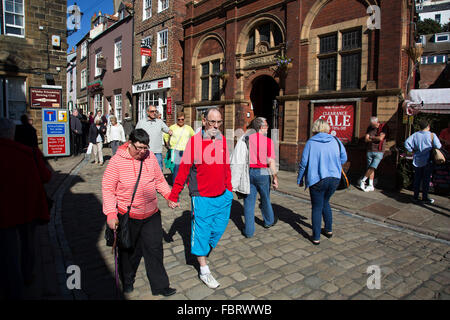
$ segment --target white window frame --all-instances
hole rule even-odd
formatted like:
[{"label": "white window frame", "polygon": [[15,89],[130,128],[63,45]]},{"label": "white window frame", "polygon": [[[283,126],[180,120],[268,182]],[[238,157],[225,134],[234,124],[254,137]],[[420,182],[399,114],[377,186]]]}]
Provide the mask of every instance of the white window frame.
[{"label": "white window frame", "polygon": [[[146,62],[150,60],[149,58],[147,61],[147,56],[141,56],[141,66],[143,67],[148,65],[150,64]],[[148,41],[151,47],[152,37],[153,36],[149,36],[144,38],[140,41],[143,42],[144,42]],[[153,55],[153,52],[152,53]]]},{"label": "white window frame", "polygon": [[101,94],[95,94],[94,97],[94,109],[96,114],[97,110],[101,110],[102,112],[102,114],[104,114],[103,103],[103,95]]},{"label": "white window frame", "polygon": [[121,68],[122,64],[122,41],[120,40],[114,43],[114,69],[118,69]]},{"label": "white window frame", "polygon": [[[6,94],[5,98],[6,106],[6,118],[14,120],[15,124],[20,124],[20,116],[26,112],[26,97],[27,87],[25,78],[18,78],[14,77],[12,78],[5,78]],[[21,81],[21,88],[17,90],[21,91],[21,94],[18,95],[20,96],[12,97],[13,90],[9,87],[11,81]],[[17,118],[11,116],[14,115],[12,108],[13,102],[18,104],[23,103],[23,111],[14,112]],[[1,89],[3,90],[3,86]]]},{"label": "white window frame", "polygon": [[81,89],[85,88],[87,83],[87,72],[86,68],[81,71],[81,80],[80,78]]},{"label": "white window frame", "polygon": [[[152,0],[142,0],[143,2],[143,20],[147,20],[147,19],[151,18],[152,14]],[[147,14],[147,9],[149,12],[149,14]]]},{"label": "white window frame", "polygon": [[[25,17],[25,0],[22,0],[22,14],[11,11],[7,11],[6,9],[6,5],[5,3],[7,0],[3,0],[3,24],[2,26],[3,30],[2,30],[4,35],[17,37],[24,38],[25,36],[25,24],[26,26]],[[13,14],[11,15],[17,16],[21,16],[22,18],[23,24],[22,26],[13,24],[7,24],[6,21],[6,13]],[[7,28],[8,27],[16,28],[22,30],[22,34],[18,35],[18,34],[7,33],[6,27]],[[13,2],[13,6],[17,0],[8,0],[12,2]]]},{"label": "white window frame", "polygon": [[102,73],[102,69],[97,67],[97,61],[101,54],[102,54],[101,50],[100,52],[96,53],[95,58],[95,77],[100,76]]},{"label": "white window frame", "polygon": [[117,94],[115,95],[114,96],[114,107],[115,115],[119,124],[120,123],[122,122],[122,94]]},{"label": "white window frame", "polygon": [[81,46],[81,59],[85,58],[87,55],[87,41],[84,41]]},{"label": "white window frame", "polygon": [[158,0],[158,13],[162,12],[163,11],[168,9],[169,7],[169,0]]},{"label": "white window frame", "polygon": [[157,33],[157,62],[167,61],[168,57],[168,29],[165,29]]}]

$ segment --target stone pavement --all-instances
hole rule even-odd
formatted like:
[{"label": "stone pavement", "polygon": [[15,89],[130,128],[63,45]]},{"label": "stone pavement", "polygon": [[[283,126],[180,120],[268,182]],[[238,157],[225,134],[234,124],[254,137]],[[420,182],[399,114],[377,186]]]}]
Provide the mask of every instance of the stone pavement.
[{"label": "stone pavement", "polygon": [[[162,212],[164,232],[164,261],[172,287],[178,288],[177,294],[168,298],[151,296],[143,260],[139,267],[133,293],[118,298],[137,300],[169,300],[288,299],[450,299],[450,259],[449,242],[394,225],[395,219],[387,219],[387,223],[364,217],[372,204],[382,204],[395,208],[395,200],[380,192],[364,193],[358,190],[339,191],[335,196],[340,202],[334,200],[334,236],[330,239],[322,238],[320,246],[313,246],[307,238],[311,231],[310,217],[311,207],[307,194],[295,185],[295,173],[280,172],[280,191],[272,194],[273,208],[279,220],[275,226],[264,230],[260,209],[256,209],[256,229],[254,238],[246,239],[241,232],[244,224],[242,200],[234,199],[229,225],[217,248],[213,251],[208,259],[211,270],[221,284],[217,290],[208,289],[198,278],[198,272],[190,262],[192,257],[189,252],[190,222],[190,201],[186,187],[181,196],[181,207],[171,211],[163,198],[159,196],[159,205]],[[67,180],[59,212],[64,237],[61,254],[57,260],[63,260],[52,269],[46,270],[45,274],[56,271],[59,277],[51,277],[60,291],[52,295],[41,294],[40,299],[115,299],[114,264],[111,248],[105,246],[104,238],[105,218],[101,212],[101,181],[105,167],[81,161],[72,180]],[[81,272],[81,290],[67,290],[60,274],[71,264],[79,265]],[[367,268],[373,265],[379,266],[381,272],[380,289],[367,289],[368,276]],[[403,203],[404,207],[397,211],[408,210],[409,204]],[[445,206],[440,198],[436,205]],[[106,158],[111,150],[106,148],[105,152]]]}]

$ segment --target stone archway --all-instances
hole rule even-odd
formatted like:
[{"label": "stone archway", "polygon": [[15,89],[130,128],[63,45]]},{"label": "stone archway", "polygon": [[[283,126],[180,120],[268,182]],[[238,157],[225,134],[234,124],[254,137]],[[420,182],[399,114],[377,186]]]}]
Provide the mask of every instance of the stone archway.
[{"label": "stone archway", "polygon": [[262,117],[266,118],[270,129],[280,129],[280,125],[278,109],[276,98],[279,94],[280,88],[278,84],[275,79],[270,76],[266,75],[261,75],[253,80],[252,84],[252,88],[250,94],[250,99],[252,104],[254,117]]}]

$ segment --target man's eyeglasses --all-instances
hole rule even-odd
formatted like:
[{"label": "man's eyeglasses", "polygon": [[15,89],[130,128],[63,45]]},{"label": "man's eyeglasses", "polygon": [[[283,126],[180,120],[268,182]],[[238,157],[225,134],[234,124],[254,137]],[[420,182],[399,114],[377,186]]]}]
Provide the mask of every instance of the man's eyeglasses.
[{"label": "man's eyeglasses", "polygon": [[132,144],[136,150],[141,151],[145,151],[149,150],[149,147],[148,146],[142,147],[136,147],[136,146],[133,142]]},{"label": "man's eyeglasses", "polygon": [[221,126],[223,124],[223,120],[216,121],[214,120],[210,120],[206,119],[206,120],[210,126],[213,126],[217,124],[219,126]]}]

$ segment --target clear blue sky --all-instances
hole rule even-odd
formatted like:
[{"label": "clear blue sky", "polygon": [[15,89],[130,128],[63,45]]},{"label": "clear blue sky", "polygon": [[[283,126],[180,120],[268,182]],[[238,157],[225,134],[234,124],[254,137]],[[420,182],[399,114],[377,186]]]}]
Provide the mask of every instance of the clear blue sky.
[{"label": "clear blue sky", "polygon": [[114,14],[113,10],[113,0],[80,0],[76,1],[72,0],[67,0],[67,7],[69,7],[75,3],[79,6],[80,10],[83,14],[81,20],[81,29],[69,36],[67,40],[68,42],[68,48],[67,52],[71,51],[72,47],[74,47],[90,29],[90,20],[94,13],[98,14],[98,11],[109,14]]}]

